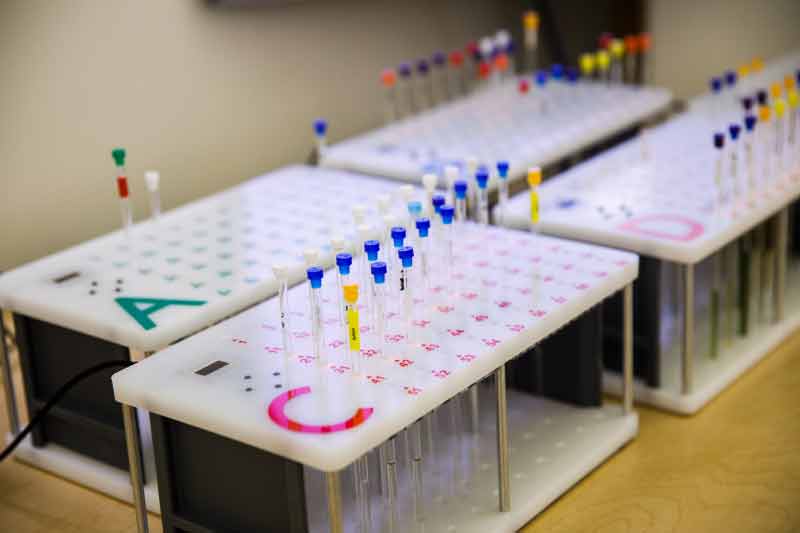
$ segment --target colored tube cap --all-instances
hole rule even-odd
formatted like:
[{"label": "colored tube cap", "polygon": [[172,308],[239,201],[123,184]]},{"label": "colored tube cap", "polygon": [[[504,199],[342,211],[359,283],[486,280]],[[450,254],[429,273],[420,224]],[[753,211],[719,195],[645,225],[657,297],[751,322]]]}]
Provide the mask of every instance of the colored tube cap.
[{"label": "colored tube cap", "polygon": [[508,177],[509,163],[503,160],[504,161],[498,161],[496,165],[499,177],[504,179]]},{"label": "colored tube cap", "polygon": [[307,269],[307,277],[313,289],[314,288],[321,288],[324,272],[322,268],[315,266],[313,266]]},{"label": "colored tube cap", "polygon": [[533,10],[528,10],[523,13],[523,24],[524,28],[530,30],[534,30],[538,29],[539,25],[539,17],[537,12]]},{"label": "colored tube cap", "polygon": [[412,247],[408,246],[404,246],[398,249],[398,255],[403,267],[407,268],[413,266],[413,260],[414,252]]},{"label": "colored tube cap", "polygon": [[748,112],[752,109],[753,103],[753,98],[751,97],[743,97],[741,101],[743,108],[746,112]]},{"label": "colored tube cap", "polygon": [[525,78],[519,80],[518,85],[518,91],[523,94],[525,94],[529,92],[530,84]]},{"label": "colored tube cap", "polygon": [[579,64],[580,68],[584,75],[588,77],[593,73],[595,66],[595,58],[593,54],[589,53],[585,53],[580,56],[579,60]]},{"label": "colored tube cap", "polygon": [[475,176],[477,184],[480,189],[484,189],[487,187],[489,176],[488,170],[482,165],[477,171]]},{"label": "colored tube cap", "polygon": [[439,67],[443,66],[447,63],[447,58],[446,54],[442,51],[438,51],[433,54],[432,59],[433,64]]},{"label": "colored tube cap", "polygon": [[379,249],[380,251],[380,245],[379,241],[375,240],[365,240],[364,243],[364,250],[367,255],[368,259],[371,261],[377,260]]},{"label": "colored tube cap", "polygon": [[112,150],[111,154],[117,166],[125,166],[126,150],[123,148],[116,148]]},{"label": "colored tube cap", "polygon": [[609,47],[614,37],[612,33],[608,32],[604,32],[599,35],[598,41],[598,45],[600,49],[605,50]]},{"label": "colored tube cap", "polygon": [[788,92],[787,98],[790,108],[794,109],[798,107],[798,93],[797,89],[792,89],[788,91]]},{"label": "colored tube cap", "polygon": [[786,104],[785,100],[782,98],[777,98],[774,103],[774,111],[777,118],[781,118],[785,115]]},{"label": "colored tube cap", "polygon": [[734,70],[729,70],[725,72],[724,76],[725,82],[728,87],[732,87],[736,84],[737,80],[737,74]]},{"label": "colored tube cap", "polygon": [[454,187],[455,195],[457,199],[465,199],[468,187],[467,181],[463,180],[458,180],[454,182]]},{"label": "colored tube cap", "polygon": [[773,98],[778,98],[781,96],[782,90],[781,84],[776,82],[771,85],[770,89],[770,93]]},{"label": "colored tube cap", "polygon": [[382,71],[381,76],[381,82],[383,86],[389,88],[395,86],[397,79],[397,75],[394,69],[388,68]]},{"label": "colored tube cap", "polygon": [[449,205],[445,205],[441,207],[440,212],[442,219],[443,224],[447,225],[452,224],[454,215],[454,207]]},{"label": "colored tube cap", "polygon": [[577,68],[570,66],[565,69],[566,77],[567,81],[572,84],[576,83],[579,78],[579,72]]},{"label": "colored tube cap", "polygon": [[403,246],[404,239],[406,238],[406,230],[402,227],[397,226],[392,228],[391,229],[391,237],[394,243],[394,247],[399,247]]},{"label": "colored tube cap", "polygon": [[313,126],[316,135],[320,137],[325,135],[327,130],[327,121],[321,118],[314,121]]},{"label": "colored tube cap", "polygon": [[610,62],[610,56],[605,50],[601,50],[596,53],[595,59],[596,57],[596,62],[598,69],[604,71],[608,69]]},{"label": "colored tube cap", "polygon": [[710,81],[710,88],[713,93],[717,93],[721,91],[722,87],[722,79],[718,77],[713,77]]},{"label": "colored tube cap", "polygon": [[376,284],[381,284],[385,282],[385,276],[387,272],[387,266],[385,262],[381,261],[376,261],[371,264],[370,269],[372,275]]},{"label": "colored tube cap", "polygon": [[759,90],[756,95],[758,104],[762,106],[766,105],[767,101],[767,92],[764,90]]},{"label": "colored tube cap", "polygon": [[412,71],[411,65],[408,63],[402,63],[397,67],[397,71],[400,76],[404,78],[408,78],[411,75]]},{"label": "colored tube cap", "polygon": [[533,167],[528,169],[527,176],[527,181],[529,186],[533,187],[537,186],[541,184],[542,176],[541,169],[538,167]]},{"label": "colored tube cap", "polygon": [[612,55],[617,59],[622,58],[625,52],[625,45],[623,39],[612,39],[609,49]]},{"label": "colored tube cap", "polygon": [[415,218],[421,215],[422,210],[422,206],[421,202],[417,201],[410,201],[407,205],[407,209],[410,215]]},{"label": "colored tube cap", "polygon": [[432,196],[432,204],[434,208],[435,213],[439,213],[441,208],[444,204],[446,200],[444,196],[439,194]]},{"label": "colored tube cap", "polygon": [[345,301],[352,304],[357,302],[359,292],[357,284],[350,284],[343,286],[343,296]]},{"label": "colored tube cap", "polygon": [[770,118],[771,113],[770,112],[770,108],[766,106],[763,106],[759,108],[759,120],[762,122],[768,122]]},{"label": "colored tube cap", "polygon": [[754,128],[756,124],[757,120],[755,116],[748,114],[749,115],[745,116],[744,122],[746,130],[749,132],[753,131]]},{"label": "colored tube cap", "polygon": [[350,273],[350,268],[352,264],[352,254],[344,252],[336,255],[336,264],[341,274],[345,275]]},{"label": "colored tube cap", "polygon": [[552,76],[555,80],[559,80],[563,77],[564,73],[564,69],[563,65],[557,63],[552,65],[550,71]]},{"label": "colored tube cap", "polygon": [[462,52],[457,50],[450,53],[448,58],[450,65],[456,68],[462,66],[464,60],[464,56]]},{"label": "colored tube cap", "polygon": [[430,69],[429,62],[425,59],[421,59],[417,61],[416,68],[418,74],[423,75],[427,75]]},{"label": "colored tube cap", "polygon": [[548,77],[547,71],[543,70],[538,70],[534,76],[534,80],[536,84],[540,87],[542,87],[546,85]]},{"label": "colored tube cap", "polygon": [[732,140],[737,140],[739,136],[741,129],[740,125],[736,124],[732,124],[730,125],[729,126],[729,133]]},{"label": "colored tube cap", "polygon": [[420,237],[428,237],[430,226],[430,220],[424,217],[416,220],[415,225],[418,231]]},{"label": "colored tube cap", "polygon": [[720,149],[724,147],[725,134],[721,133],[715,133],[713,136],[713,144],[715,148]]}]

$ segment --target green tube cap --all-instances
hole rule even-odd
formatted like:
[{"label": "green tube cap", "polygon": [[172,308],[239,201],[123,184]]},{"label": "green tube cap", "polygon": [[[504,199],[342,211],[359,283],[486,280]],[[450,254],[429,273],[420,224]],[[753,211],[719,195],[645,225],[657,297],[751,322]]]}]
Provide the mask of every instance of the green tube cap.
[{"label": "green tube cap", "polygon": [[126,151],[124,148],[114,148],[111,154],[117,166],[124,166],[125,163]]}]

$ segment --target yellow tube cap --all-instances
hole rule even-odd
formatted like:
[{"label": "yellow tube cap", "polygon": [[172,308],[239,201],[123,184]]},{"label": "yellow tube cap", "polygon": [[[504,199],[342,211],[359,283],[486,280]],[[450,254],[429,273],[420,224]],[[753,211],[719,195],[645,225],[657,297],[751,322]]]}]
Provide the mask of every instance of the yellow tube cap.
[{"label": "yellow tube cap", "polygon": [[787,97],[790,108],[794,109],[798,107],[798,93],[797,89],[792,88],[794,89],[789,90],[788,93]]},{"label": "yellow tube cap", "polygon": [[760,72],[763,68],[763,60],[759,57],[757,57],[752,60],[751,64],[751,68],[753,72]]},{"label": "yellow tube cap", "polygon": [[523,15],[523,28],[528,29],[534,30],[539,28],[539,17],[537,12],[533,10],[526,10]]},{"label": "yellow tube cap", "polygon": [[774,108],[775,114],[777,118],[781,118],[784,116],[786,108],[786,104],[785,100],[781,98],[777,98],[774,103]]},{"label": "yellow tube cap", "polygon": [[604,71],[608,69],[610,61],[610,58],[608,52],[604,50],[599,50],[595,56],[598,69]]},{"label": "yellow tube cap", "polygon": [[343,295],[345,300],[349,303],[356,303],[358,299],[358,284],[347,285],[343,286]]},{"label": "yellow tube cap", "polygon": [[614,39],[611,41],[610,48],[611,54],[616,58],[620,58],[624,55],[625,51],[625,47],[623,39]]},{"label": "yellow tube cap", "polygon": [[739,78],[743,78],[749,75],[750,71],[750,66],[746,64],[742,64],[737,70],[737,71]]},{"label": "yellow tube cap", "polygon": [[541,184],[542,175],[540,167],[533,167],[528,169],[527,176],[527,181],[530,187],[535,187]]},{"label": "yellow tube cap", "polygon": [[585,53],[580,56],[579,61],[580,68],[584,76],[588,76],[592,74],[594,70],[595,66],[595,58],[593,54],[589,53]]},{"label": "yellow tube cap", "polygon": [[782,90],[781,84],[777,82],[775,82],[770,86],[771,96],[774,98],[778,98],[781,96]]}]

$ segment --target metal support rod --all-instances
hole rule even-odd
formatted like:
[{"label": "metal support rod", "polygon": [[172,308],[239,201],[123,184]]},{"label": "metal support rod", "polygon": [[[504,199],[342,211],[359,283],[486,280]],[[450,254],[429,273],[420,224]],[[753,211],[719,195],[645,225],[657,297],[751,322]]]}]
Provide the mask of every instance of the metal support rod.
[{"label": "metal support rod", "polygon": [[681,391],[683,395],[692,393],[693,383],[694,327],[694,264],[686,264],[684,267],[684,312],[682,348],[682,374]]},{"label": "metal support rod", "polygon": [[141,448],[137,417],[135,408],[126,404],[122,404],[122,409],[126,443],[129,462],[130,475],[137,526],[138,533],[147,533],[149,529],[148,524],[143,482],[143,471],[141,455]]},{"label": "metal support rod", "polygon": [[3,387],[5,395],[5,403],[7,418],[11,435],[16,436],[20,432],[19,414],[14,386],[10,355],[6,345],[6,334],[4,321],[5,311],[0,310],[0,372],[2,373]]},{"label": "metal support rod", "polygon": [[633,284],[631,283],[624,288],[623,321],[623,410],[624,414],[630,414],[633,410]]},{"label": "metal support rod", "polygon": [[498,464],[499,502],[499,510],[502,512],[509,512],[511,508],[509,461],[508,430],[507,407],[506,380],[505,365],[501,365],[495,372],[495,377],[497,401],[497,442]]},{"label": "metal support rod", "polygon": [[338,472],[325,472],[327,491],[330,533],[344,533],[343,524],[340,481]]},{"label": "metal support rod", "polygon": [[773,321],[776,323],[782,321],[784,317],[785,307],[785,291],[787,260],[788,232],[788,208],[785,207],[778,213],[776,223],[774,224],[775,232],[775,278],[773,286]]}]

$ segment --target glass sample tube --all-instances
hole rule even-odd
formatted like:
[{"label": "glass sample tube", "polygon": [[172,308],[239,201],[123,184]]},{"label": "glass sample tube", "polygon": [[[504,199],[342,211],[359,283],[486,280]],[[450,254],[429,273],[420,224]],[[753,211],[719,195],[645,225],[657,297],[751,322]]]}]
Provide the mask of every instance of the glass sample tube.
[{"label": "glass sample tube", "polygon": [[437,105],[443,103],[448,99],[447,80],[447,56],[443,51],[438,51],[433,54],[432,59],[433,68],[431,74],[433,105]]},{"label": "glass sample tube", "polygon": [[317,165],[321,162],[325,155],[327,148],[327,121],[323,119],[318,119],[313,122],[316,144]]},{"label": "glass sample tube", "polygon": [[277,264],[272,266],[273,273],[279,284],[279,304],[281,332],[284,356],[292,357],[291,327],[290,322],[291,311],[289,307],[288,286],[288,265],[282,264]]},{"label": "glass sample tube", "polygon": [[339,322],[342,327],[346,325],[345,312],[345,305],[343,299],[343,290],[344,286],[350,284],[350,270],[352,263],[352,255],[348,253],[344,252],[336,255],[337,275],[337,293]]},{"label": "glass sample tube", "polygon": [[364,251],[360,258],[360,271],[359,282],[364,291],[363,299],[368,308],[371,308],[371,291],[365,289],[371,287],[372,277],[370,269],[371,264],[379,259],[380,243],[378,240],[366,240],[363,245]]},{"label": "glass sample tube", "polygon": [[413,98],[412,71],[411,65],[407,63],[402,63],[397,68],[398,77],[397,90],[397,102],[398,118],[402,118],[410,115],[415,112],[415,103]]},{"label": "glass sample tube", "polygon": [[416,65],[416,83],[414,89],[414,97],[415,107],[418,112],[431,107],[433,99],[431,82],[430,77],[430,65],[427,59],[419,59]]},{"label": "glass sample tube", "polygon": [[400,283],[399,279],[400,267],[400,262],[398,253],[399,249],[405,245],[406,231],[404,227],[396,226],[390,229],[390,234],[392,241],[392,249],[388,252],[389,258],[389,272],[388,274],[390,281],[389,297],[391,298],[394,294],[400,294],[395,292]]},{"label": "glass sample tube", "polygon": [[442,223],[443,242],[445,251],[444,270],[444,279],[441,281],[445,288],[445,292],[449,294],[456,294],[455,288],[451,285],[454,283],[453,271],[454,255],[454,240],[453,229],[454,207],[447,205],[441,207],[440,212]]},{"label": "glass sample tube", "polygon": [[467,205],[468,183],[464,180],[458,180],[454,183],[455,205],[455,214],[456,224],[460,226],[464,225],[467,219]]},{"label": "glass sample tube", "polygon": [[385,301],[385,278],[387,271],[387,266],[385,262],[379,261],[372,262],[370,268],[373,279],[372,286],[372,320],[374,327],[374,333],[377,341],[376,345],[382,357],[386,358],[385,343],[385,322],[386,318]]},{"label": "glass sample tube", "polygon": [[783,168],[784,158],[783,151],[785,140],[785,129],[784,125],[785,111],[786,106],[785,101],[781,98],[776,98],[774,102],[775,124],[775,131],[774,135],[776,168],[775,169],[775,179],[783,179]]},{"label": "glass sample tube", "polygon": [[146,171],[144,175],[147,190],[148,188],[151,217],[154,220],[160,216],[161,212],[161,206],[159,186],[160,176],[159,171]]},{"label": "glass sample tube", "polygon": [[532,72],[538,68],[538,41],[539,19],[538,13],[533,10],[528,10],[523,13],[523,42],[525,54],[524,56],[525,72]]},{"label": "glass sample tube", "polygon": [[489,220],[488,205],[488,183],[489,175],[488,170],[484,167],[480,167],[476,173],[477,193],[477,198],[478,206],[477,210],[478,214],[478,222],[483,225],[488,225]]},{"label": "glass sample tube", "polygon": [[121,220],[126,239],[130,239],[130,229],[132,225],[132,212],[129,195],[129,191],[127,174],[125,166],[126,150],[122,148],[115,148],[112,152],[112,158],[114,159],[116,170],[116,178],[117,192],[120,203],[120,208]]},{"label": "glass sample tube", "polygon": [[747,115],[744,120],[746,133],[744,137],[745,167],[746,166],[748,178],[748,192],[752,193],[756,188],[755,165],[753,145],[754,139],[754,130],[756,123],[756,118],[752,115]]},{"label": "glass sample tube", "polygon": [[530,230],[536,233],[539,221],[539,199],[537,189],[541,182],[542,176],[540,167],[533,167],[528,169],[527,177],[527,181],[529,188],[530,212]]},{"label": "glass sample tube", "polygon": [[467,80],[465,79],[464,64],[464,55],[459,49],[450,53],[448,57],[447,88],[448,95],[450,99],[454,99],[467,93]]},{"label": "glass sample tube", "polygon": [[418,244],[417,248],[420,256],[420,266],[422,282],[421,285],[422,289],[420,297],[422,298],[424,307],[424,301],[430,288],[430,267],[429,263],[430,259],[429,240],[430,220],[427,218],[420,218],[416,220],[415,225],[418,232]]},{"label": "glass sample tube", "polygon": [[607,86],[609,86],[611,82],[610,75],[610,58],[609,53],[605,50],[598,50],[595,55],[595,60],[600,81]]},{"label": "glass sample tube", "polygon": [[714,181],[717,191],[717,207],[721,206],[724,201],[724,187],[722,177],[723,173],[724,155],[724,147],[725,135],[722,133],[715,133],[713,137],[713,145],[717,152],[714,170]]},{"label": "glass sample tube", "polygon": [[353,465],[353,473],[356,508],[358,519],[358,533],[370,533],[371,526],[370,499],[368,489],[368,466],[367,455],[357,458]]},{"label": "glass sample tube", "polygon": [[403,317],[407,333],[406,338],[409,345],[413,343],[412,335],[413,305],[413,287],[412,274],[414,250],[409,246],[405,246],[398,249],[398,256],[400,269],[398,290],[401,297],[403,309]]},{"label": "glass sample tube", "polygon": [[730,175],[732,187],[732,203],[738,199],[740,191],[738,173],[738,163],[739,155],[738,140],[741,128],[738,124],[731,124],[729,127],[729,133],[731,142],[729,147],[730,163]]},{"label": "glass sample tube", "polygon": [[508,179],[509,163],[506,161],[498,161],[496,166],[498,175],[498,207],[499,219],[498,224],[502,224],[505,218],[505,215],[508,203]]},{"label": "glass sample tube", "polygon": [[452,205],[454,200],[453,194],[453,190],[454,184],[458,179],[460,175],[459,168],[452,165],[447,165],[444,169],[445,182],[446,192],[445,197],[446,203]]},{"label": "glass sample tube", "polygon": [[765,125],[769,123],[771,116],[770,108],[766,106],[761,106],[759,109],[759,122],[764,125],[757,130],[760,134],[760,152],[762,155],[762,168],[761,187],[765,186],[768,182],[770,175],[771,166],[770,163],[771,155],[770,157],[769,134],[769,128]]},{"label": "glass sample tube", "polygon": [[411,454],[412,458],[411,471],[413,490],[413,515],[415,522],[420,523],[424,518],[423,491],[422,474],[422,466],[423,456],[421,419],[412,424],[409,430],[411,435]]},{"label": "glass sample tube", "polygon": [[797,139],[798,121],[800,121],[800,98],[797,90],[793,85],[789,90],[787,94],[787,99],[789,106],[789,122],[788,147],[790,155],[789,162],[792,167],[797,165],[799,152],[798,148]]},{"label": "glass sample tube", "polygon": [[623,64],[625,49],[623,40],[619,39],[613,39],[609,45],[609,49],[611,57],[611,61],[610,74],[612,82],[616,84],[620,84],[623,83]]},{"label": "glass sample tube", "polygon": [[588,53],[582,53],[579,58],[579,67],[581,71],[582,76],[585,80],[589,82],[594,79],[596,62],[594,54]]},{"label": "glass sample tube", "polygon": [[319,366],[327,365],[327,359],[324,354],[324,338],[323,321],[321,303],[321,291],[324,272],[321,267],[313,266],[307,269],[307,278],[309,281],[309,303],[311,322],[313,350],[315,360]]},{"label": "glass sample tube", "polygon": [[542,114],[548,112],[547,93],[548,72],[544,70],[538,70],[535,74],[534,78],[537,88],[536,94],[538,103],[538,112]]},{"label": "glass sample tube", "polygon": [[346,318],[346,336],[349,348],[352,368],[354,376],[360,376],[361,372],[360,337],[358,303],[359,289],[357,284],[348,284],[343,286],[343,291],[344,307]]},{"label": "glass sample tube", "polygon": [[396,436],[393,436],[382,445],[384,448],[384,454],[386,458],[386,477],[387,481],[386,502],[387,507],[386,518],[386,527],[383,529],[389,533],[395,533],[396,529],[397,515],[397,461]]},{"label": "glass sample tube", "polygon": [[397,75],[394,69],[388,68],[390,69],[384,69],[381,74],[381,83],[383,87],[384,97],[384,120],[386,124],[393,122],[397,116],[397,109],[396,105],[397,93],[396,87],[397,83]]}]

